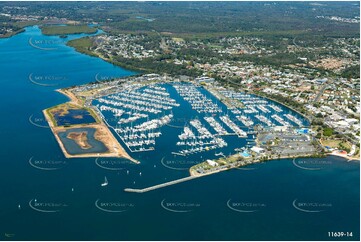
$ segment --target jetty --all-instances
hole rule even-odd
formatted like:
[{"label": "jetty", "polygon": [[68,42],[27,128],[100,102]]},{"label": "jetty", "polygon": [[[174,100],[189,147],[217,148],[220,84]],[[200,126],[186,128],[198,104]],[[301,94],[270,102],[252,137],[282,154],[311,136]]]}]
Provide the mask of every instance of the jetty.
[{"label": "jetty", "polygon": [[142,193],[154,190],[168,186],[183,182],[197,178],[199,178],[196,176],[190,176],[183,178],[179,179],[164,183],[160,184],[145,188],[141,189],[137,189],[127,188],[123,190],[126,192]]}]

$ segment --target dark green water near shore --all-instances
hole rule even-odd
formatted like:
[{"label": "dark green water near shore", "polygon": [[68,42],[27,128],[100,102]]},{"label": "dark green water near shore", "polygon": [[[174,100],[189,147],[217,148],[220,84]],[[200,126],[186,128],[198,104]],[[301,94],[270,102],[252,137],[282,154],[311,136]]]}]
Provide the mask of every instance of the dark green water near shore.
[{"label": "dark green water near shore", "polygon": [[[276,160],[251,166],[248,170],[236,169],[142,194],[124,193],[123,188],[141,188],[187,176],[187,170],[172,170],[162,165],[162,149],[166,149],[166,141],[160,143],[155,155],[139,154],[140,165],[131,164],[125,160],[108,158],[65,159],[52,133],[47,127],[40,110],[67,101],[66,97],[54,91],[58,88],[90,82],[100,77],[130,76],[135,73],[114,66],[99,59],[80,54],[65,45],[65,40],[55,36],[43,36],[37,27],[28,27],[25,32],[8,39],[0,39],[0,101],[1,122],[0,135],[1,139],[0,166],[0,240],[329,240],[328,232],[352,232],[353,237],[343,237],[336,240],[359,240],[359,198],[360,194],[359,177],[359,162],[348,162],[335,156],[319,159],[303,159],[303,166],[308,164],[322,168],[318,170],[308,170],[295,166],[291,159]],[[109,186],[100,187],[106,175]],[[78,38],[85,35],[71,35],[67,39]]]}]

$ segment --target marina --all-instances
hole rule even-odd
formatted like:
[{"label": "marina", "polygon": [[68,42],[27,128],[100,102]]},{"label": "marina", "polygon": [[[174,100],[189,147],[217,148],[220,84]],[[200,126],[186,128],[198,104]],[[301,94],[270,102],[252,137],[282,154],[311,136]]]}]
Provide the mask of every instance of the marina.
[{"label": "marina", "polygon": [[[114,130],[121,141],[131,153],[154,152],[157,146],[158,140],[163,140],[163,136],[167,137],[171,136],[165,130],[173,127],[175,141],[167,141],[167,145],[173,148],[167,152],[173,155],[181,157],[193,156],[200,153],[208,153],[212,150],[229,153],[238,147],[237,142],[248,148],[256,145],[255,138],[256,131],[252,128],[256,125],[265,128],[281,125],[286,126],[292,126],[289,120],[295,125],[301,126],[307,123],[288,111],[269,100],[251,95],[214,87],[210,92],[205,88],[190,83],[168,82],[163,82],[144,85],[140,82],[124,84],[124,88],[118,87],[119,91],[108,95],[99,97],[93,101],[94,107],[99,111],[100,115],[110,128]],[[227,98],[227,103],[222,103],[217,97]],[[229,144],[230,139],[232,144]]]},{"label": "marina", "polygon": [[[173,99],[169,98],[169,94],[164,87],[156,85],[151,85],[144,87],[143,87],[137,85],[131,90],[126,90],[121,92],[97,99],[95,105],[102,114],[103,119],[107,121],[108,125],[112,127],[118,136],[131,152],[137,152],[150,151],[155,149],[156,139],[162,135],[160,128],[165,125],[171,122],[173,115],[171,111],[173,107],[177,107],[180,105]],[[106,118],[107,113],[112,113],[112,118]]]}]

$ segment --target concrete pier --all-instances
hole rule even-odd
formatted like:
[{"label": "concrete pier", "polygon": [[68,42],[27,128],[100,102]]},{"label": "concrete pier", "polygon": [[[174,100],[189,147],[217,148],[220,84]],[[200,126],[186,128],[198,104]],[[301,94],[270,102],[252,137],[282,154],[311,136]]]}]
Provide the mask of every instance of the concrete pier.
[{"label": "concrete pier", "polygon": [[154,190],[168,186],[183,182],[197,178],[196,176],[190,176],[183,178],[179,179],[164,183],[156,185],[142,189],[137,189],[127,188],[123,190],[127,192],[142,193]]}]

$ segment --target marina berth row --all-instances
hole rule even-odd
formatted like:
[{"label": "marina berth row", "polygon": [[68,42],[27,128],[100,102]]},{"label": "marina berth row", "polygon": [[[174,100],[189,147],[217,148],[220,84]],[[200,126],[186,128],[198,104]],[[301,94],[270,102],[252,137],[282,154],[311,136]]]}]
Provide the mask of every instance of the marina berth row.
[{"label": "marina berth row", "polygon": [[299,126],[302,126],[302,121],[301,121],[293,115],[291,114],[284,114],[284,116],[290,120],[295,123]]},{"label": "marina berth row", "polygon": [[[185,156],[197,153],[204,152],[218,148],[221,148],[227,146],[227,144],[222,138],[218,137],[210,132],[198,119],[189,121],[191,127],[185,126],[183,132],[179,136],[178,134],[179,141],[175,144],[181,148],[181,150],[171,153],[175,155]],[[194,131],[191,130],[194,129]]]},{"label": "marina berth row", "polygon": [[270,113],[270,109],[269,111],[264,105],[260,105],[256,107],[262,111],[262,112],[266,113]]},{"label": "marina berth row", "polygon": [[271,117],[283,126],[291,126],[289,122],[286,121],[276,114],[272,115]]},{"label": "marina berth row", "polygon": [[267,125],[268,126],[274,126],[274,124],[275,123],[271,122],[271,120],[267,118],[263,115],[255,115],[255,119],[256,118],[260,121]]},{"label": "marina berth row", "polygon": [[229,135],[230,133],[226,130],[216,121],[214,117],[204,117],[204,118],[217,133],[219,135]]},{"label": "marina berth row", "polygon": [[222,112],[221,108],[210,99],[208,98],[198,90],[196,86],[187,84],[175,84],[173,86],[181,97],[191,105],[194,110],[195,110],[199,113],[220,113]]},{"label": "marina berth row", "polygon": [[282,109],[275,105],[271,104],[268,106],[273,109],[273,110],[277,112],[281,112],[282,110]]},{"label": "marina berth row", "polygon": [[233,130],[238,137],[246,137],[247,135],[247,133],[241,129],[227,116],[221,116],[220,118],[229,128]]},{"label": "marina berth row", "polygon": [[253,126],[254,123],[251,119],[244,115],[239,115],[235,117],[240,121],[246,126],[248,127]]}]

